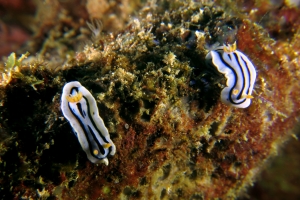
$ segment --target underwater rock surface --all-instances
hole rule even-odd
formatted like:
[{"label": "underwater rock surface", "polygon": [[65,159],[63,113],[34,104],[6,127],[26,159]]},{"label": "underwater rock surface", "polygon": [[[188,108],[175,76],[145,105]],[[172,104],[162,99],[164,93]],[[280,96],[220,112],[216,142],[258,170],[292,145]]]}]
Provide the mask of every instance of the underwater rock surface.
[{"label": "underwater rock surface", "polygon": [[[118,1],[118,10],[133,14],[134,8],[139,10],[137,16],[127,19],[109,18],[109,13],[116,12],[110,1],[104,1],[106,6],[98,16],[103,25],[97,20],[90,21],[90,31],[84,22],[94,15],[93,2],[98,6],[100,1],[88,0],[85,4],[78,2],[78,9],[69,9],[72,1],[53,1],[37,6],[37,16],[43,16],[41,23],[33,23],[34,35],[22,49],[4,59],[0,64],[2,75],[0,82],[0,139],[0,196],[4,199],[200,199],[234,199],[244,194],[268,160],[275,155],[282,144],[294,135],[300,112],[299,56],[300,50],[300,22],[293,19],[300,14],[298,7],[282,2],[281,6],[255,1],[247,4],[239,0],[235,6],[229,1],[203,1],[199,2],[163,1],[156,4],[151,1],[145,3]],[[91,92],[97,101],[99,112],[117,149],[116,154],[109,158],[109,166],[90,163],[60,109],[60,99],[64,83],[77,80]],[[220,101],[220,92],[225,86],[226,78],[205,64],[205,57],[214,44],[237,41],[237,48],[248,56],[256,67],[257,77],[251,105],[245,109],[229,107]],[[109,26],[108,20],[118,23]],[[52,11],[43,14],[46,8]]]}]

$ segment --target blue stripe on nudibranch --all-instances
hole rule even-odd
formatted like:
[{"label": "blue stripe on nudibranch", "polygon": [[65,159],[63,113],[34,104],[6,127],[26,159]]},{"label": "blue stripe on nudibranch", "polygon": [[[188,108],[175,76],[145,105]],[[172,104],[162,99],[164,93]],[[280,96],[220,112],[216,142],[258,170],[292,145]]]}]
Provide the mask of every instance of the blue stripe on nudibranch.
[{"label": "blue stripe on nudibranch", "polygon": [[98,163],[102,162],[108,165],[107,155],[114,155],[116,151],[115,145],[111,140],[107,128],[106,128],[102,119],[99,114],[96,102],[94,98],[89,91],[78,82],[75,81],[67,83],[64,87],[61,99],[61,109],[65,118],[69,121],[78,139],[81,146],[86,153],[89,160],[94,163]]},{"label": "blue stripe on nudibranch", "polygon": [[223,73],[227,79],[226,86],[221,93],[221,99],[225,104],[240,108],[245,108],[249,106],[253,97],[251,96],[255,82],[256,76],[256,71],[254,66],[247,56],[242,53],[236,49],[236,43],[233,44],[221,46],[211,51],[206,55],[206,59],[212,62],[213,65],[217,68],[219,72]]}]

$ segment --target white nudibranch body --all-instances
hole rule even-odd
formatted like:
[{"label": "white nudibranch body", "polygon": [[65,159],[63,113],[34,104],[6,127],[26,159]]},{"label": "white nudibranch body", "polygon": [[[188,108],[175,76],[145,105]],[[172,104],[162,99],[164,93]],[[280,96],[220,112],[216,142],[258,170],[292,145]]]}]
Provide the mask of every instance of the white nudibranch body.
[{"label": "white nudibranch body", "polygon": [[95,100],[91,93],[77,81],[67,83],[63,88],[63,91],[61,99],[61,109],[65,118],[68,120],[74,131],[77,137],[82,148],[86,153],[89,160],[94,163],[103,163],[107,165],[109,164],[107,157],[109,155],[114,155],[116,151],[116,148],[114,144],[111,140],[107,128],[106,128],[102,119],[99,115],[97,105]]},{"label": "white nudibranch body", "polygon": [[228,105],[240,108],[244,108],[248,107],[251,103],[251,99],[253,98],[252,93],[255,82],[256,76],[256,71],[254,66],[247,56],[242,53],[236,49],[236,43],[230,45],[224,45],[217,48],[211,51],[206,55],[206,59],[211,62],[216,67],[218,71],[224,74],[227,79],[226,86],[221,93],[221,98],[222,102]]}]

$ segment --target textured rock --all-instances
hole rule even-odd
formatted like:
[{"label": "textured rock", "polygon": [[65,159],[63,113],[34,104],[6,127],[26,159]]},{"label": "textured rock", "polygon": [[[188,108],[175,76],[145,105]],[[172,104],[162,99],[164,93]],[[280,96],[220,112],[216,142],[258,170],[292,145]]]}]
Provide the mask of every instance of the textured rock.
[{"label": "textured rock", "polygon": [[[202,3],[188,2],[190,3],[176,2],[147,3],[140,11],[138,16],[130,21],[124,30],[118,33],[94,35],[92,41],[88,39],[87,29],[79,26],[85,26],[82,19],[76,24],[76,17],[71,17],[60,9],[53,9],[57,13],[62,13],[41,47],[40,41],[31,41],[27,47],[38,49],[39,54],[22,61],[18,71],[12,70],[11,80],[1,85],[1,143],[0,182],[2,186],[0,193],[3,197],[13,198],[110,199],[188,199],[236,198],[244,193],[269,158],[276,155],[279,147],[293,134],[300,108],[299,93],[299,42],[299,23],[295,22],[284,31],[290,34],[288,38],[280,31],[286,24],[277,28],[269,25],[275,20],[270,17],[259,25],[255,23],[258,19],[252,12],[263,13],[266,6],[255,9],[258,3],[246,5],[237,3],[246,10],[210,2]],[[109,166],[93,164],[89,162],[59,109],[62,86],[71,80],[77,80],[89,90],[98,101],[99,113],[103,119],[117,148],[117,154],[110,158]],[[219,95],[226,81],[223,76],[205,64],[205,56],[215,43],[231,42],[237,40],[238,48],[252,60],[258,72],[253,101],[248,109],[240,109],[229,107],[221,103]],[[284,17],[295,15],[299,10],[293,7],[270,7],[268,17],[279,9]],[[64,7],[57,2],[55,8]],[[64,29],[63,23],[68,25],[69,29]],[[270,33],[279,36],[272,39]],[[44,55],[43,60],[37,55]],[[289,24],[290,17],[285,22]]]}]

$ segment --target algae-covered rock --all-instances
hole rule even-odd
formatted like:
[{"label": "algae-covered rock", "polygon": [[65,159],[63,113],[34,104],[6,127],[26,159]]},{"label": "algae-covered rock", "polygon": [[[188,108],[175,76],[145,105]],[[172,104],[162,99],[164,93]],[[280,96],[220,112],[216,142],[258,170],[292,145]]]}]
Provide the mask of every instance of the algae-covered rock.
[{"label": "algae-covered rock", "polygon": [[[0,141],[0,195],[5,199],[201,199],[233,199],[243,196],[267,161],[276,154],[280,146],[294,134],[300,109],[299,92],[299,64],[298,55],[300,51],[299,40],[300,23],[296,21],[290,26],[290,18],[286,21],[289,29],[284,31],[289,34],[288,39],[280,30],[287,24],[279,24],[277,28],[271,26],[275,10],[279,10],[284,18],[300,12],[298,8],[285,6],[268,6],[259,1],[248,4],[238,1],[236,6],[230,1],[187,1],[134,2],[120,1],[90,1],[85,4],[78,0],[78,13],[69,1],[46,1],[44,7],[37,3],[38,14],[45,20],[32,24],[35,30],[33,38],[20,50],[29,51],[30,57],[18,61],[17,70],[6,70],[4,63],[12,64],[12,57],[4,58],[1,67],[3,75],[0,87],[1,104]],[[117,149],[115,155],[109,158],[109,166],[90,163],[60,109],[60,99],[64,83],[77,80],[91,92],[97,101],[99,112]],[[242,109],[227,106],[220,101],[220,93],[226,85],[226,78],[206,63],[205,55],[218,44],[235,42],[240,51],[246,54],[256,67],[257,76],[252,103],[248,108]],[[101,2],[103,6],[98,14],[94,10]],[[101,19],[92,19],[86,24],[87,19],[96,15]],[[46,6],[51,12],[42,14]],[[110,19],[110,14],[117,11],[122,13],[117,13]],[[133,17],[127,18],[129,12]],[[258,13],[259,18],[252,13]]]}]

